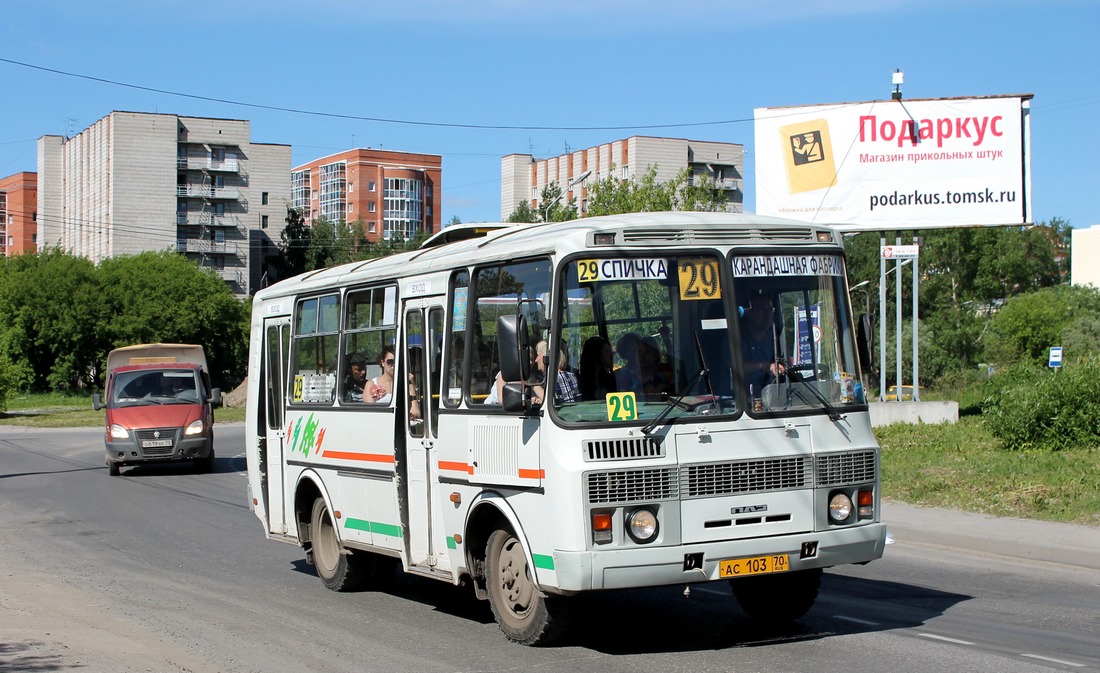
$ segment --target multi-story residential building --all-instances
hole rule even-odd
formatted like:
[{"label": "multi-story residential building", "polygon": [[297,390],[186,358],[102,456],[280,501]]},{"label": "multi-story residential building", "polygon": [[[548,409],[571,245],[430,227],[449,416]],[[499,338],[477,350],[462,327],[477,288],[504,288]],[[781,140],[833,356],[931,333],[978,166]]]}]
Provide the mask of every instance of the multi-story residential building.
[{"label": "multi-story residential building", "polygon": [[36,252],[37,226],[37,175],[32,172],[20,172],[0,180],[0,255],[12,255]]},{"label": "multi-story residential building", "polygon": [[511,154],[501,158],[501,219],[506,220],[525,199],[534,210],[539,211],[551,205],[541,203],[543,188],[556,183],[563,191],[561,203],[566,204],[575,197],[580,216],[587,214],[587,187],[612,175],[625,179],[641,179],[652,165],[656,170],[656,179],[660,184],[671,180],[685,167],[690,168],[692,181],[706,174],[728,196],[728,212],[743,212],[743,145],[739,144],[639,136],[632,137],[545,159],[534,159],[530,154]]},{"label": "multi-story residential building", "polygon": [[1089,227],[1076,228],[1071,231],[1071,243],[1072,255],[1070,263],[1071,281],[1072,285],[1090,285],[1100,288],[1100,223]]},{"label": "multi-story residential building", "polygon": [[322,218],[331,224],[361,222],[368,241],[387,240],[397,237],[407,240],[421,233],[437,233],[441,227],[441,156],[364,148],[356,148],[318,159],[293,169],[291,176],[291,205],[300,211],[309,225]]},{"label": "multi-story residential building", "polygon": [[202,266],[215,269],[239,296],[250,294],[267,283],[290,200],[290,145],[253,143],[250,139],[250,121],[114,111],[72,138],[45,135],[38,140],[38,245],[61,248],[96,261],[113,256],[168,249],[180,251]]}]

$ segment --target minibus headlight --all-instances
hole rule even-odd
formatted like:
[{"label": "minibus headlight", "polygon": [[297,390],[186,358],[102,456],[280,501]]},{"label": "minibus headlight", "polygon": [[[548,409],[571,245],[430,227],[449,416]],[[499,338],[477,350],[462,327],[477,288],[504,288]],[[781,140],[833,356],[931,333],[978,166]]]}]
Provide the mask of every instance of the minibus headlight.
[{"label": "minibus headlight", "polygon": [[829,517],[835,523],[839,523],[847,520],[850,516],[852,512],[852,501],[845,493],[837,492],[831,498],[829,504]]},{"label": "minibus headlight", "polygon": [[193,422],[186,427],[184,434],[186,436],[191,436],[200,434],[203,432],[204,426],[203,422],[201,419]]},{"label": "minibus headlight", "polygon": [[129,434],[126,428],[118,424],[112,424],[110,427],[110,435],[112,439],[123,440],[129,438]]},{"label": "minibus headlight", "polygon": [[651,510],[647,508],[640,508],[630,512],[627,516],[627,530],[629,535],[635,542],[642,543],[648,543],[655,539],[658,531],[658,521],[655,513]]}]

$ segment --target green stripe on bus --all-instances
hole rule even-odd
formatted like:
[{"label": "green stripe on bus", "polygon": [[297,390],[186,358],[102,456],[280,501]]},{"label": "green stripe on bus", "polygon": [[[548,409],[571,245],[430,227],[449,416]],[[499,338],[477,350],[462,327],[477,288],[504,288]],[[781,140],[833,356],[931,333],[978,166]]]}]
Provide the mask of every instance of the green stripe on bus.
[{"label": "green stripe on bus", "polygon": [[533,561],[536,568],[551,570],[554,570],[554,562],[553,557],[548,555],[532,554]]},{"label": "green stripe on bus", "polygon": [[400,526],[351,518],[347,518],[345,525],[346,529],[360,530],[398,538],[402,537],[402,530]]},{"label": "green stripe on bus", "polygon": [[457,549],[457,544],[455,541],[453,536],[447,536],[446,541],[448,549]]}]

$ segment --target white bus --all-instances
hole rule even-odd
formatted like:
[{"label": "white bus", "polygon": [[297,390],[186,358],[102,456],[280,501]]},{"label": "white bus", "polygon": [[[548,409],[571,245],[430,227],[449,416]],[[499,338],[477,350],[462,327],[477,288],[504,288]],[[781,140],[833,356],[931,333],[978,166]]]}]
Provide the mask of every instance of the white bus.
[{"label": "white bus", "polygon": [[[584,218],[573,222],[523,225],[464,225],[443,231],[417,251],[305,273],[256,293],[252,314],[247,412],[248,499],[268,538],[300,545],[326,587],[337,591],[368,587],[402,570],[453,584],[470,583],[510,640],[527,645],[551,643],[568,626],[573,596],[590,591],[727,581],[745,613],[774,622],[800,618],[816,600],[823,568],[872,561],[882,556],[887,532],[880,518],[880,457],[860,380],[856,331],[849,302],[842,242],[828,227],[750,215],[674,212]],[[394,371],[390,394],[375,401],[373,379]],[[366,361],[366,381],[351,374]]]}]

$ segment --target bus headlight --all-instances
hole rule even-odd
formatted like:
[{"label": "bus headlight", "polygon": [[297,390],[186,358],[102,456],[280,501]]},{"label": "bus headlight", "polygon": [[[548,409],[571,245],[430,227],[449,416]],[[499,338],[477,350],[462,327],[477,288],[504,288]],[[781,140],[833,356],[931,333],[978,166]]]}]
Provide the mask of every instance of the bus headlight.
[{"label": "bus headlight", "polygon": [[845,493],[837,492],[830,497],[829,508],[829,517],[833,523],[840,523],[848,520],[852,512],[852,501]]},{"label": "bus headlight", "polygon": [[121,440],[128,439],[129,435],[126,428],[118,424],[112,424],[110,427],[110,435],[112,439]]},{"label": "bus headlight", "polygon": [[195,421],[188,425],[184,432],[184,436],[192,436],[200,434],[203,432],[204,424],[202,419]]},{"label": "bus headlight", "polygon": [[658,531],[658,521],[655,513],[650,508],[638,508],[627,514],[626,527],[629,536],[636,542],[642,544],[648,543],[652,541],[656,538]]}]

